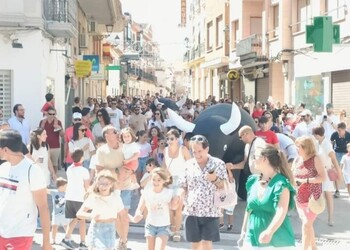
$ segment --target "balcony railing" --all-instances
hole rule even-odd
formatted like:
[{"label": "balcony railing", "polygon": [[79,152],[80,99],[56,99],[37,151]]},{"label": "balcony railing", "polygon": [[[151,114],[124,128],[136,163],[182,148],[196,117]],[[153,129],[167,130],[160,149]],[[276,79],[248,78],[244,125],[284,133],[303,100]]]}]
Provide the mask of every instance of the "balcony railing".
[{"label": "balcony railing", "polygon": [[[71,35],[72,31],[76,31],[77,27],[77,4],[76,0],[43,0],[44,16],[45,20],[51,25],[48,28],[51,33],[56,36],[65,35],[64,31],[66,31],[69,37]],[[67,24],[71,24],[68,27]]]},{"label": "balcony railing", "polygon": [[185,53],[184,58],[183,57],[184,62],[189,61],[191,61],[199,58],[205,55],[205,47],[204,43],[200,43],[200,44],[195,47],[194,47],[190,49]]},{"label": "balcony railing", "polygon": [[258,61],[267,61],[267,54],[263,52],[264,37],[260,34],[255,34],[243,39],[237,43],[236,51],[236,55],[239,57],[242,65]]},{"label": "balcony railing", "polygon": [[154,74],[150,73],[147,72],[141,69],[136,67],[132,67],[131,65],[128,65],[127,70],[128,74],[131,75],[135,76],[141,80],[145,80],[150,81],[155,83],[157,82],[157,78]]}]

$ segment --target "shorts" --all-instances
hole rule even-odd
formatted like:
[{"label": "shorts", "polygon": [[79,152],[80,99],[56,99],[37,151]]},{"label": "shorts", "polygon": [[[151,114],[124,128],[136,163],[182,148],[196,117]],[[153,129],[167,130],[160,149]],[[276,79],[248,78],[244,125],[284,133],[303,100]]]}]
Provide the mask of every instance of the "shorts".
[{"label": "shorts", "polygon": [[342,158],[346,153],[340,152],[339,152],[335,152],[337,161],[338,161],[339,166]]},{"label": "shorts", "polygon": [[101,223],[91,222],[91,223],[88,230],[87,239],[87,245],[92,248],[97,249],[114,249],[116,242],[115,234],[116,235],[115,223],[112,222],[108,223]]},{"label": "shorts", "polygon": [[65,213],[65,218],[69,219],[73,219],[77,218],[76,215],[77,213],[81,207],[83,203],[83,202],[74,201],[66,200]]},{"label": "shorts", "polygon": [[146,171],[146,163],[149,158],[147,155],[146,157],[142,157],[138,158],[138,167],[136,171],[137,172],[144,174]]},{"label": "shorts", "polygon": [[166,236],[170,236],[170,226],[154,226],[148,223],[146,224],[145,225],[145,237],[153,237]]},{"label": "shorts", "polygon": [[121,190],[120,195],[121,198],[125,209],[130,209],[131,205],[132,194],[132,190]]},{"label": "shorts", "polygon": [[90,167],[89,169],[90,165],[90,160],[84,160],[82,166],[83,164],[83,167],[87,169],[89,171],[90,171]]},{"label": "shorts", "polygon": [[65,214],[61,213],[63,214],[57,214],[52,216],[52,221],[51,225],[63,226],[67,226],[68,225],[70,221],[65,216]]},{"label": "shorts", "polygon": [[0,249],[11,249],[10,247],[15,250],[17,249],[26,250],[31,250],[32,247],[33,237],[18,237],[8,238],[4,238],[0,236]]},{"label": "shorts", "polygon": [[188,216],[185,221],[185,225],[186,237],[187,241],[192,242],[199,242],[203,240],[215,242],[220,241],[219,222],[219,218],[217,217],[204,217]]},{"label": "shorts", "polygon": [[56,167],[60,166],[60,162],[61,148],[50,148],[50,150],[49,148],[50,156],[53,166],[57,166]]}]

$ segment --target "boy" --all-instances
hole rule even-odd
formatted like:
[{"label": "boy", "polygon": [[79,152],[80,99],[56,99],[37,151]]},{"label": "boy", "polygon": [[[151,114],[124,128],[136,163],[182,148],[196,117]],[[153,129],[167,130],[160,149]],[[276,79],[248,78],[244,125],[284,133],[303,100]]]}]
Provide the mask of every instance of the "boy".
[{"label": "boy", "polygon": [[54,244],[56,244],[56,237],[58,228],[60,225],[64,227],[65,231],[66,231],[69,221],[65,217],[65,203],[66,205],[65,197],[65,193],[67,185],[67,180],[61,177],[58,177],[56,181],[57,190],[52,190],[48,192],[51,196],[53,205],[52,216],[52,232],[51,230],[52,242]]},{"label": "boy", "polygon": [[86,224],[85,220],[77,220],[76,214],[80,208],[83,203],[85,194],[89,186],[90,178],[89,171],[83,167],[82,163],[84,159],[84,152],[80,149],[76,149],[71,155],[73,161],[72,165],[68,167],[67,172],[67,180],[68,180],[66,192],[66,198],[65,217],[71,220],[67,228],[67,231],[65,237],[61,242],[61,245],[67,249],[74,249],[70,238],[73,231],[78,221],[79,221],[79,227],[81,243],[80,244],[80,249],[87,249],[87,246],[85,245],[86,229]]}]

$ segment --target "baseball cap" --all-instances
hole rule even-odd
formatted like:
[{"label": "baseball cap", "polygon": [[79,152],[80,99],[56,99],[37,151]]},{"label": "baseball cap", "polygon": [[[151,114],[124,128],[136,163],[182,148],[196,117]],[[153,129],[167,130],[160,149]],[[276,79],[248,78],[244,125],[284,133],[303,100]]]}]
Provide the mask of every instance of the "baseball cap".
[{"label": "baseball cap", "polygon": [[82,119],[82,114],[78,112],[74,112],[76,113],[73,113],[72,118],[75,119]]},{"label": "baseball cap", "polygon": [[330,103],[329,103],[327,104],[326,105],[326,109],[332,109],[333,107],[334,106]]},{"label": "baseball cap", "polygon": [[304,109],[300,114],[300,116],[306,116],[307,115],[312,116],[312,114],[310,110],[308,109]]}]

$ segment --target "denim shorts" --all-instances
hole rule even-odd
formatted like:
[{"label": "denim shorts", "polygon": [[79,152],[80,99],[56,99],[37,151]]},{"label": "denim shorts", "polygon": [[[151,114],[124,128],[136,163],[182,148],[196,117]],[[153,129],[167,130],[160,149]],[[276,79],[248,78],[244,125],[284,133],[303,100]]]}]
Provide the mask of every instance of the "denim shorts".
[{"label": "denim shorts", "polygon": [[116,234],[115,223],[112,222],[108,223],[101,223],[91,222],[91,223],[88,230],[87,238],[87,242],[88,246],[93,248],[100,249],[114,249],[116,242]]},{"label": "denim shorts", "polygon": [[69,224],[70,220],[66,218],[65,219],[65,214],[64,213],[62,214],[53,215],[52,217],[52,221],[51,223],[52,225],[63,226],[67,226]]},{"label": "denim shorts", "polygon": [[151,237],[166,236],[170,236],[170,226],[154,226],[148,223],[146,224],[145,225],[145,237]]},{"label": "denim shorts", "polygon": [[122,201],[125,209],[130,209],[131,205],[132,194],[132,190],[121,190],[120,195]]}]

